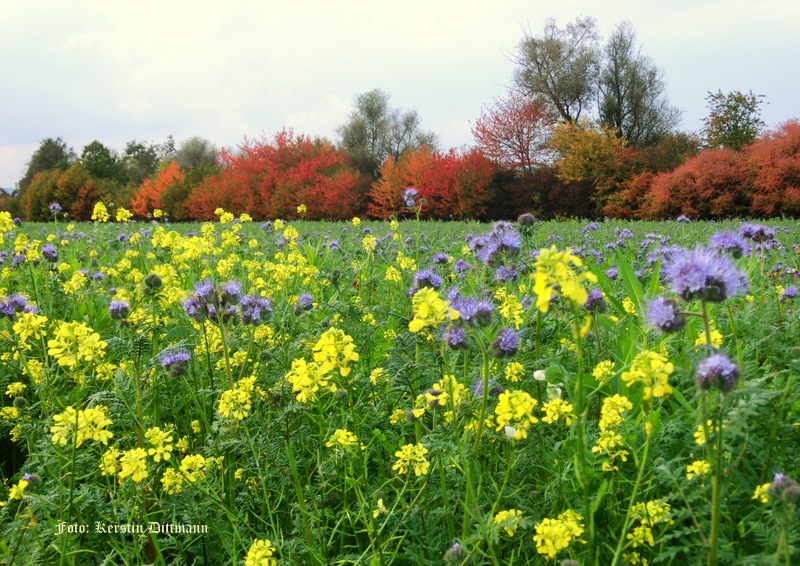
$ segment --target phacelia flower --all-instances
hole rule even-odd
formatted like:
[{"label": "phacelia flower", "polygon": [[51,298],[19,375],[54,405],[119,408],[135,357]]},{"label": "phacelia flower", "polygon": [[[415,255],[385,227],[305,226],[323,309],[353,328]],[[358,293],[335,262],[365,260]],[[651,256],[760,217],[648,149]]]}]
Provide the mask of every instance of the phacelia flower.
[{"label": "phacelia flower", "polygon": [[587,299],[583,305],[586,310],[593,313],[603,313],[606,311],[607,305],[601,290],[597,288],[593,288],[588,294]]},{"label": "phacelia flower", "polygon": [[501,328],[495,340],[492,345],[494,352],[497,357],[507,357],[515,354],[518,348],[520,333],[516,332],[510,328]]},{"label": "phacelia flower", "polygon": [[109,315],[112,319],[117,320],[123,320],[127,318],[130,313],[130,306],[128,302],[123,300],[113,300],[110,304],[108,309]]},{"label": "phacelia flower", "polygon": [[648,304],[646,314],[647,320],[663,332],[676,332],[681,330],[687,325],[687,319],[685,315],[681,313],[675,300],[670,298],[658,297]]},{"label": "phacelia flower", "polygon": [[719,353],[703,359],[698,365],[696,371],[696,382],[698,387],[702,390],[706,391],[717,387],[722,393],[727,393],[735,389],[738,382],[739,374],[739,368],[729,360],[725,354]]},{"label": "phacelia flower", "polygon": [[729,259],[718,256],[713,250],[698,247],[693,250],[685,250],[681,253],[677,253],[665,264],[664,275],[671,285],[672,291],[687,301],[699,299],[711,302],[721,302],[735,295],[746,292],[748,288],[747,277]]},{"label": "phacelia flower", "polygon": [[163,369],[172,377],[177,377],[184,374],[188,368],[190,357],[189,351],[182,350],[166,351],[162,352],[159,356],[159,361],[161,364]]},{"label": "phacelia flower", "polygon": [[738,233],[730,231],[724,231],[712,234],[709,245],[713,249],[729,254],[736,259],[751,252],[751,247],[743,236]]},{"label": "phacelia flower", "polygon": [[418,192],[415,188],[409,187],[404,190],[403,195],[403,200],[406,207],[410,208],[414,208],[416,205],[416,200]]}]

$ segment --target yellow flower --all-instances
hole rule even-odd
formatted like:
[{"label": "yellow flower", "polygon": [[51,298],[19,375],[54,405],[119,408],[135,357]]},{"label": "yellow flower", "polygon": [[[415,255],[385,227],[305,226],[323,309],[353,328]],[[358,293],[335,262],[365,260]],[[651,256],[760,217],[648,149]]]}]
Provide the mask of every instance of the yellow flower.
[{"label": "yellow flower", "polygon": [[362,245],[364,249],[367,253],[372,253],[376,250],[377,246],[377,240],[374,235],[370,234],[366,234],[362,240]]},{"label": "yellow flower", "polygon": [[508,536],[513,537],[517,529],[519,528],[523,518],[521,510],[516,509],[499,511],[494,518],[494,523],[497,527],[505,530]]},{"label": "yellow flower", "polygon": [[117,210],[115,217],[117,222],[126,222],[132,218],[133,214],[125,208],[120,207]]},{"label": "yellow flower", "polygon": [[573,405],[559,398],[556,398],[549,401],[542,406],[542,410],[545,412],[545,416],[541,420],[546,423],[553,424],[562,416],[567,426],[571,425],[574,416],[572,413],[573,409]]},{"label": "yellow flower", "polygon": [[184,456],[181,462],[180,470],[189,482],[194,483],[205,479],[206,469],[210,462],[205,459],[202,455],[198,454]]},{"label": "yellow flower", "polygon": [[592,374],[597,381],[601,383],[607,379],[613,376],[614,372],[614,362],[607,360],[598,363],[594,368]]},{"label": "yellow flower", "polygon": [[10,489],[9,494],[9,500],[22,500],[24,497],[24,493],[25,489],[29,484],[28,480],[21,479],[17,484]]},{"label": "yellow flower", "polygon": [[162,475],[160,481],[165,492],[169,495],[183,492],[183,477],[178,470],[168,467]]},{"label": "yellow flower", "polygon": [[[72,406],[68,406],[65,411],[53,417],[54,424],[50,429],[53,443],[63,446],[70,445],[74,442],[76,447],[81,446],[83,442],[90,440],[107,445],[109,440],[113,437],[113,433],[105,428],[113,423],[108,417],[108,410],[105,406],[99,405],[95,407],[76,411]],[[73,433],[76,438],[73,440]]]},{"label": "yellow flower", "polygon": [[119,482],[122,483],[123,479],[130,477],[134,482],[139,483],[148,476],[146,461],[147,452],[142,448],[133,448],[122,453],[119,460],[120,468],[118,475]]},{"label": "yellow flower", "polygon": [[572,254],[572,250],[568,247],[564,252],[559,252],[555,245],[550,248],[541,249],[536,258],[532,275],[534,279],[534,292],[537,296],[536,306],[540,312],[548,312],[551,296],[559,295],[580,306],[584,304],[588,297],[588,292],[582,283],[596,283],[597,279],[594,274],[583,269],[583,264],[580,258]]},{"label": "yellow flower", "polygon": [[383,368],[379,367],[373,370],[370,374],[370,382],[375,385],[388,382],[391,378],[387,371]]},{"label": "yellow flower", "polygon": [[101,202],[97,202],[94,206],[92,214],[91,219],[98,222],[103,223],[107,222],[109,220],[109,216],[106,206]]},{"label": "yellow flower", "polygon": [[277,566],[277,560],[273,556],[276,550],[269,539],[265,539],[263,540],[255,540],[248,551],[245,562],[245,566]]},{"label": "yellow flower", "polygon": [[293,360],[291,368],[284,378],[290,383],[298,401],[302,403],[316,400],[316,394],[320,388],[327,388],[333,393],[337,388],[335,383],[331,382],[329,376],[329,370],[321,366],[314,362],[307,363],[303,357]]},{"label": "yellow flower", "polygon": [[358,217],[354,217],[352,220],[352,225],[357,227],[358,226],[361,224],[361,219]]},{"label": "yellow flower", "polygon": [[355,350],[355,345],[352,338],[340,329],[334,328],[328,328],[321,336],[313,348],[313,355],[314,361],[320,364],[320,368],[327,373],[337,368],[341,376],[345,377],[349,375],[352,368],[348,365],[359,360],[359,355]]},{"label": "yellow flower", "polygon": [[711,467],[708,461],[703,460],[699,460],[693,462],[686,467],[686,476],[688,480],[692,480],[694,477],[707,475],[711,471]]},{"label": "yellow flower", "polygon": [[54,334],[55,339],[48,340],[48,354],[56,358],[60,367],[74,368],[80,361],[91,361],[97,358],[102,358],[105,354],[106,342],[102,341],[98,333],[94,332],[91,328],[80,322],[61,322]]},{"label": "yellow flower", "polygon": [[344,429],[336,429],[324,446],[331,448],[334,448],[338,450],[347,449],[358,445],[358,439],[354,434]]},{"label": "yellow flower", "polygon": [[583,516],[573,511],[569,510],[559,515],[557,519],[545,518],[535,526],[536,533],[533,538],[536,543],[538,553],[544,555],[549,559],[555,559],[560,551],[567,549],[571,543],[584,533]]},{"label": "yellow flower", "polygon": [[387,508],[385,506],[382,498],[379,498],[376,505],[376,509],[374,510],[373,511],[373,518],[375,518],[376,519],[379,515],[384,514],[388,512]]},{"label": "yellow flower", "polygon": [[5,392],[7,396],[11,397],[15,397],[21,395],[27,387],[26,383],[18,382],[14,382],[8,385]]},{"label": "yellow flower", "polygon": [[11,422],[19,418],[19,409],[13,406],[9,406],[0,408],[0,420]]},{"label": "yellow flower", "polygon": [[21,344],[25,344],[30,338],[37,339],[42,338],[45,325],[47,321],[47,317],[29,312],[24,312],[16,321],[13,325],[13,330],[18,337]]},{"label": "yellow flower", "polygon": [[539,402],[526,392],[521,390],[512,390],[501,393],[498,399],[498,403],[495,408],[496,422],[496,431],[500,431],[507,427],[507,431],[512,429],[511,434],[515,440],[523,439],[527,438],[527,432],[531,425],[537,423],[538,419],[532,415],[532,411]]},{"label": "yellow flower", "polygon": [[630,298],[626,296],[623,300],[622,304],[623,308],[627,313],[637,315],[635,306],[633,302]]},{"label": "yellow flower", "polygon": [[397,460],[393,467],[399,474],[404,475],[408,473],[409,469],[413,469],[416,476],[426,475],[429,468],[429,463],[425,456],[428,452],[427,448],[420,443],[415,444],[407,444],[395,453]]},{"label": "yellow flower", "polygon": [[513,361],[508,363],[504,371],[505,378],[512,382],[516,383],[520,381],[522,377],[524,377],[525,372],[525,368],[520,362]]},{"label": "yellow flower", "polygon": [[152,427],[145,432],[145,438],[154,446],[148,449],[148,454],[153,457],[154,462],[158,462],[162,459],[166,461],[170,459],[173,448],[173,444],[172,427],[168,427],[168,429],[163,431],[158,427]]},{"label": "yellow flower", "polygon": [[759,501],[762,503],[767,503],[769,499],[768,493],[771,483],[765,483],[756,487],[753,494],[752,499]]},{"label": "yellow flower", "polygon": [[417,291],[412,298],[412,308],[414,316],[409,325],[409,332],[416,333],[429,326],[437,326],[447,321],[457,320],[460,317],[459,312],[449,307],[449,302],[441,298],[435,290],[429,287],[424,287]]},{"label": "yellow flower", "polygon": [[659,398],[671,393],[672,389],[668,382],[668,378],[674,368],[673,364],[667,361],[665,357],[655,352],[647,351],[639,354],[635,357],[629,369],[622,373],[621,379],[630,387],[636,382],[643,383],[645,400],[649,401],[653,397]]},{"label": "yellow flower", "polygon": [[103,454],[99,466],[102,472],[102,475],[106,475],[113,476],[117,474],[119,470],[119,459],[121,455],[120,451],[112,446],[107,449]]}]

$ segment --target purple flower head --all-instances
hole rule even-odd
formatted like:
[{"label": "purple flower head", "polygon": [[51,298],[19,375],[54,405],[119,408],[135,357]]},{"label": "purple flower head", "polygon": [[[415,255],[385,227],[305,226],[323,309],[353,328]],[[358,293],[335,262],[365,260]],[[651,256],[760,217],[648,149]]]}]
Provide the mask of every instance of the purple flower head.
[{"label": "purple flower head", "polygon": [[262,324],[268,320],[272,312],[271,303],[269,299],[256,295],[242,297],[240,304],[242,323],[252,325],[258,325]]},{"label": "purple flower head", "polygon": [[184,374],[188,368],[190,357],[190,355],[188,351],[181,349],[170,351],[166,350],[159,355],[159,361],[161,364],[163,369],[172,377],[177,377]]},{"label": "purple flower head", "polygon": [[798,288],[795,286],[791,286],[784,289],[780,298],[780,302],[784,302],[788,300],[794,300],[798,295]]},{"label": "purple flower head", "polygon": [[606,276],[610,279],[612,280],[616,280],[618,276],[618,270],[617,268],[612,266],[605,271]]},{"label": "purple flower head", "polygon": [[117,320],[123,320],[129,316],[130,312],[130,306],[127,301],[117,300],[113,300],[110,304],[108,309],[109,315],[112,319]]},{"label": "purple flower head", "polygon": [[0,300],[0,316],[4,316],[12,320],[14,319],[17,313],[26,312],[30,312],[34,313],[38,312],[36,306],[28,302],[25,296],[18,293],[12,293],[11,295],[6,297],[5,300]]},{"label": "purple flower head", "polygon": [[764,225],[760,224],[752,224],[746,223],[741,226],[739,230],[739,234],[746,239],[750,239],[758,243],[766,242],[774,239],[775,235],[775,230]]},{"label": "purple flower head", "polygon": [[676,222],[681,223],[687,223],[691,222],[691,219],[686,216],[687,215],[681,214],[676,218]]},{"label": "purple flower head", "polygon": [[454,262],[453,266],[453,270],[456,275],[461,275],[470,269],[470,265],[467,261],[461,258]]},{"label": "purple flower head", "polygon": [[466,339],[466,331],[462,327],[454,326],[447,326],[444,330],[442,336],[445,343],[450,349],[466,349],[469,347]]},{"label": "purple flower head", "polygon": [[492,345],[496,356],[501,358],[511,356],[517,352],[520,334],[509,327],[500,329],[496,338]]},{"label": "purple flower head", "polygon": [[710,248],[730,254],[732,257],[737,258],[750,253],[751,248],[745,238],[736,232],[728,231],[713,233],[710,240]]},{"label": "purple flower head", "polygon": [[495,272],[495,281],[501,282],[512,281],[516,280],[518,276],[518,273],[514,266],[510,266],[500,265]]},{"label": "purple flower head", "polygon": [[414,276],[414,283],[413,287],[409,293],[409,295],[413,295],[423,287],[430,287],[437,291],[440,288],[443,282],[442,277],[437,274],[431,269],[424,269],[416,272]]},{"label": "purple flower head", "polygon": [[231,280],[221,285],[219,295],[219,301],[220,305],[225,306],[238,304],[241,299],[242,292],[241,289],[241,283],[235,280]]},{"label": "purple flower head", "polygon": [[129,238],[128,234],[122,233],[121,233],[117,235],[116,240],[116,241],[120,243],[124,243],[128,242]]},{"label": "purple flower head", "polygon": [[504,256],[514,256],[519,252],[522,242],[520,235],[511,223],[500,221],[495,223],[493,229],[489,232],[483,235],[473,238],[468,244],[469,248],[473,251],[478,259],[483,263],[488,265],[498,258]]},{"label": "purple flower head", "polygon": [[52,263],[58,261],[58,253],[56,247],[51,243],[46,243],[41,249],[41,253],[46,260]]},{"label": "purple flower head", "polygon": [[[489,376],[488,383],[488,395],[497,398],[506,390],[493,378]],[[484,386],[484,381],[482,377],[478,377],[472,385],[471,387],[471,391],[474,397],[479,398],[483,398]]]},{"label": "purple flower head", "polygon": [[680,313],[677,303],[674,299],[662,297],[658,297],[649,303],[646,309],[646,317],[649,323],[655,326],[664,333],[681,331],[686,325],[687,321],[686,316]]},{"label": "purple flower head", "polygon": [[433,263],[438,264],[446,264],[449,262],[450,258],[449,254],[443,253],[436,253],[433,257]]},{"label": "purple flower head", "polygon": [[406,207],[410,208],[414,208],[416,205],[416,200],[418,192],[414,187],[409,187],[404,190],[403,195],[403,200]]},{"label": "purple flower head", "polygon": [[607,305],[601,290],[597,288],[593,288],[588,294],[587,300],[584,304],[584,308],[590,312],[599,313],[603,313],[606,311]]},{"label": "purple flower head", "polygon": [[48,207],[51,214],[56,214],[60,212],[61,212],[62,208],[60,204],[56,202],[52,202]]},{"label": "purple flower head", "polygon": [[451,299],[451,307],[459,312],[460,320],[469,325],[485,326],[491,323],[492,314],[494,307],[490,301],[474,296],[470,296],[464,297],[459,295]]},{"label": "purple flower head", "polygon": [[730,260],[720,257],[712,250],[704,248],[696,248],[692,250],[683,250],[683,253],[676,253],[667,263],[664,270],[664,275],[671,285],[673,292],[687,301],[699,299],[711,302],[721,302],[735,295],[746,292],[748,288],[747,276],[737,268]]},{"label": "purple flower head", "polygon": [[712,389],[716,387],[723,393],[727,393],[735,389],[738,382],[739,374],[739,368],[729,360],[725,354],[718,353],[701,360],[696,369],[696,382],[698,387],[704,391]]},{"label": "purple flower head", "polygon": [[313,299],[312,295],[307,293],[302,293],[298,298],[297,304],[295,305],[294,312],[296,316],[301,312],[311,310],[313,307]]}]

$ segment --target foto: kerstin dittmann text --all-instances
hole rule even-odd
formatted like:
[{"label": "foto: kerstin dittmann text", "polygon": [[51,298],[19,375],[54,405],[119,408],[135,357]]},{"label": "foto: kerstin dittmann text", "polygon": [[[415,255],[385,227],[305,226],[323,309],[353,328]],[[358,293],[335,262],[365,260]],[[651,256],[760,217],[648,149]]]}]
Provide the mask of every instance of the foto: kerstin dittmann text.
[{"label": "foto: kerstin dittmann text", "polygon": [[203,524],[179,524],[152,522],[141,524],[122,523],[122,524],[98,522],[95,523],[95,532],[113,534],[117,533],[124,534],[165,534],[169,535],[182,534],[204,534],[208,533],[208,526]]}]

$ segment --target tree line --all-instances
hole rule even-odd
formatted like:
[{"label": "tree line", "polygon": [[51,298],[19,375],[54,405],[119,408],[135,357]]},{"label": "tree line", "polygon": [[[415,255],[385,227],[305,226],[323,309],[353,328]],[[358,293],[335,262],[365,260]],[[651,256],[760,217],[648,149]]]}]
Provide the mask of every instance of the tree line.
[{"label": "tree line", "polygon": [[131,140],[120,154],[93,140],[78,157],[62,138],[43,139],[12,194],[1,198],[0,206],[27,220],[51,219],[50,203],[56,202],[73,219],[87,220],[97,200],[128,208],[143,218],[159,208],[173,220],[212,220],[217,207],[259,218],[293,218],[304,203],[306,219],[343,219],[358,215],[379,218],[408,214],[401,195],[411,185],[426,202],[421,214],[428,218],[510,219],[526,211],[543,218],[575,216],[584,217],[667,218],[682,214],[694,218],[715,218],[738,215],[764,216],[800,213],[800,125],[794,120],[766,132],[759,111],[764,98],[751,92],[708,92],[708,114],[700,132],[679,132],[681,112],[669,103],[665,75],[643,51],[631,24],[622,22],[603,40],[592,18],[580,18],[561,27],[549,19],[540,34],[525,32],[517,47],[511,90],[484,107],[470,126],[476,144],[466,149],[440,150],[436,133],[424,130],[418,111],[391,107],[390,93],[377,89],[355,96],[352,112],[336,130],[336,141],[285,131],[242,143],[236,150],[219,149],[210,141],[197,136],[176,144],[171,137],[161,144]]}]

